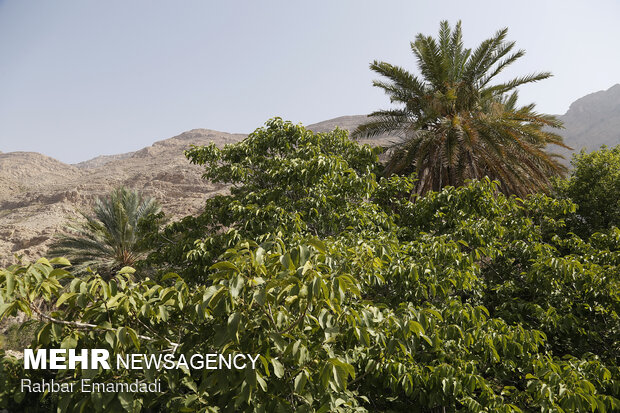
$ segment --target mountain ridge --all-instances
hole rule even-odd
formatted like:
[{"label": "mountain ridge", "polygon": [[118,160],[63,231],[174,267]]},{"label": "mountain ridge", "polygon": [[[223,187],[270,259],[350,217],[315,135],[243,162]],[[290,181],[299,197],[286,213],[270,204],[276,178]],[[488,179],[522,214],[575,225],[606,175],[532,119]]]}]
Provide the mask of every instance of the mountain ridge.
[{"label": "mountain ridge", "polygon": [[595,92],[578,99],[572,103],[566,113],[558,118],[564,122],[564,130],[559,133],[564,137],[565,143],[573,148],[576,153],[583,149],[591,151],[599,148],[603,145],[614,146],[620,143],[620,82],[605,90]]},{"label": "mountain ridge", "polygon": [[[189,130],[173,137],[156,141],[151,145],[132,152],[99,156],[74,164],[67,164],[45,155],[34,152],[0,152],[0,267],[14,262],[13,255],[31,259],[44,255],[54,235],[62,230],[68,219],[79,218],[79,211],[88,210],[94,199],[107,194],[115,187],[126,186],[159,199],[166,215],[173,219],[200,212],[206,198],[227,192],[227,186],[213,184],[202,179],[202,167],[190,164],[182,153],[192,144],[203,145],[213,142],[220,147],[246,138],[246,134],[230,133],[198,128]],[[614,146],[620,143],[620,83],[606,90],[592,93],[573,102],[565,114],[557,117],[565,123],[566,129],[560,131],[568,145],[578,151],[582,148],[593,150],[604,144]],[[368,119],[366,115],[347,115],[305,126],[315,132],[327,132],[337,127],[351,131]],[[360,140],[375,145],[387,145],[394,139],[385,134],[377,138]],[[554,151],[569,157],[573,151]]]}]

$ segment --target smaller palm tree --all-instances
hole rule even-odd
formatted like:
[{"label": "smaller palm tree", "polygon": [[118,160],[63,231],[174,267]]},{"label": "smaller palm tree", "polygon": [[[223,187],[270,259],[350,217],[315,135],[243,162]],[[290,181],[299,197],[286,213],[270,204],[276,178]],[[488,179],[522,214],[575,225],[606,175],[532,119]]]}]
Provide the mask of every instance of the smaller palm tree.
[{"label": "smaller palm tree", "polygon": [[149,197],[143,198],[138,192],[129,190],[125,188],[118,188],[113,191],[105,198],[98,198],[95,203],[92,215],[81,213],[85,221],[72,223],[67,228],[67,233],[60,235],[50,248],[50,255],[57,256],[64,256],[70,259],[78,270],[83,270],[89,267],[95,268],[104,275],[110,276],[116,271],[125,266],[132,266],[138,260],[145,257],[147,250],[144,242],[146,234],[149,232],[148,225],[143,225],[147,219],[157,221],[161,218],[161,205],[153,198]]}]

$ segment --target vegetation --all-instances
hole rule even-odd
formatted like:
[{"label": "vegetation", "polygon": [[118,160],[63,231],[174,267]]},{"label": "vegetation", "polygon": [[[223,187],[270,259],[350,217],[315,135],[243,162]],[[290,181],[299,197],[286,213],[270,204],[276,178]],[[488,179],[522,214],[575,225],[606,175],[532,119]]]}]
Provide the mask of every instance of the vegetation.
[{"label": "vegetation", "polygon": [[561,197],[570,199],[578,205],[578,215],[572,224],[575,232],[584,235],[589,235],[597,231],[605,231],[613,226],[620,227],[620,145],[612,149],[604,147],[598,151],[590,153],[583,152],[575,156],[572,161],[572,169],[569,179],[556,181],[555,190]]},{"label": "vegetation", "polygon": [[[90,370],[28,371],[29,377],[68,380],[84,376],[105,382],[161,379],[163,393],[62,393],[41,395],[42,403],[57,405],[60,411],[319,411],[496,412],[547,411],[610,412],[620,410],[620,340],[620,230],[614,227],[581,239],[571,231],[579,212],[573,202],[540,194],[521,199],[500,194],[496,183],[484,179],[420,196],[410,195],[418,183],[414,177],[376,178],[383,172],[374,149],[351,142],[344,131],[316,134],[275,118],[242,142],[221,148],[197,146],[186,153],[192,162],[205,166],[205,178],[232,185],[230,195],[208,199],[204,214],[171,225],[150,240],[155,251],[144,264],[160,270],[161,277],[131,277],[132,269],[126,267],[110,280],[94,273],[79,277],[66,270],[68,262],[60,258],[12,266],[0,272],[0,317],[22,311],[38,319],[34,348],[106,348],[115,354],[171,352],[176,355],[213,352],[261,355],[256,370]],[[0,408],[20,409],[29,402],[19,390],[20,365],[8,356],[0,358]],[[45,313],[34,302],[38,296],[56,307]]]},{"label": "vegetation", "polygon": [[158,202],[150,197],[144,198],[138,192],[129,190],[125,188],[118,188],[111,192],[108,197],[96,200],[92,215],[82,214],[85,221],[76,223],[68,227],[69,233],[62,234],[50,248],[50,256],[68,256],[79,271],[91,266],[98,269],[101,274],[110,275],[124,267],[135,265],[136,261],[146,256],[147,249],[144,242],[145,237],[161,217],[161,208]]},{"label": "vegetation", "polygon": [[480,179],[487,176],[502,183],[501,189],[507,193],[520,196],[548,189],[551,177],[565,173],[566,168],[556,159],[560,156],[546,152],[546,147],[551,144],[566,147],[561,137],[549,130],[561,127],[561,123],[553,116],[537,113],[533,104],[517,106],[517,87],[548,78],[551,74],[546,72],[522,76],[502,83],[492,84],[497,75],[524,55],[524,50],[513,51],[515,43],[506,41],[507,29],[500,30],[492,37],[484,41],[473,51],[463,46],[460,21],[453,30],[446,21],[441,23],[438,39],[418,34],[411,47],[417,61],[420,77],[415,76],[404,69],[385,62],[373,61],[370,68],[388,80],[372,83],[385,91],[397,108],[377,111],[369,115],[374,119],[356,129],[354,136],[365,137],[385,133],[399,136],[402,140],[393,150],[385,172],[401,174],[416,172],[419,178],[414,187],[418,194],[439,190],[446,186],[461,186],[468,179]]},{"label": "vegetation", "polygon": [[28,347],[33,338],[35,330],[33,323],[24,323],[22,324],[17,323],[6,326],[6,331],[0,334],[0,349],[17,351],[19,352]]}]

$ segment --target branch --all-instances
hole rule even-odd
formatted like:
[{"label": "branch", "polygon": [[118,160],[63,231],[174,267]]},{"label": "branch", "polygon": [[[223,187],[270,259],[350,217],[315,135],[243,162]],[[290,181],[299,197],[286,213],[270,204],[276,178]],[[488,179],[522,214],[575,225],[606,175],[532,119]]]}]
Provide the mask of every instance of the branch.
[{"label": "branch", "polygon": [[357,377],[357,378],[352,381],[348,383],[348,386],[351,386],[355,384],[361,380],[366,376],[368,375],[370,371],[367,371],[365,372]]},{"label": "branch", "polygon": [[288,327],[283,330],[279,330],[271,312],[271,307],[268,303],[269,312],[266,311],[262,305],[258,305],[258,307],[268,318],[271,323],[278,334],[286,334],[296,326],[303,318],[306,314],[310,304],[309,299],[305,308],[298,318],[293,322]]},{"label": "branch", "polygon": [[266,315],[271,322],[274,328],[277,332],[277,326],[271,314],[271,309],[269,306],[269,313],[266,311],[265,310],[263,305],[258,304],[258,308]]},{"label": "branch", "polygon": [[[107,331],[111,331],[115,332],[116,330],[112,328],[103,327],[93,324],[80,322],[60,320],[43,313],[35,306],[29,303],[29,307],[38,315],[42,318],[57,324],[65,325],[76,328],[81,329],[94,329]],[[156,339],[148,336],[137,334],[138,338],[148,341],[157,341]],[[167,339],[163,339],[176,349],[180,344],[171,341]]]},{"label": "branch", "polygon": [[[163,337],[160,335],[149,326],[140,320],[138,316],[134,314],[134,316],[135,320],[139,323],[146,329],[150,331],[156,336],[161,339],[169,343],[172,347],[172,352],[174,353],[180,344],[176,343],[175,343],[171,341],[167,338]],[[140,337],[142,336],[137,336]]]},{"label": "branch", "polygon": [[304,310],[294,322],[287,328],[279,333],[284,334],[288,332],[294,328],[303,318],[306,314],[310,304],[310,300],[307,300],[307,302],[306,306]]}]

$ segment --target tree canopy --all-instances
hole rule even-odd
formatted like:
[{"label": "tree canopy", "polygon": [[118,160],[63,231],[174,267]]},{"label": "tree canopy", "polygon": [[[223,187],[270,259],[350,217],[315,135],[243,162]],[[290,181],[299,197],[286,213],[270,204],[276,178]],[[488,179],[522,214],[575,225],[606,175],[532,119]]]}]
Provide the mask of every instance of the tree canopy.
[{"label": "tree canopy", "polygon": [[[41,396],[62,411],[142,411],[405,411],[409,412],[462,411],[478,412],[561,411],[609,412],[620,409],[619,324],[620,231],[615,227],[583,239],[572,233],[569,225],[577,210],[573,202],[540,194],[521,199],[500,194],[497,184],[486,179],[429,193],[424,197],[410,196],[417,180],[406,176],[377,177],[380,170],[376,150],[350,141],[342,130],[317,135],[299,126],[274,118],[243,141],[220,149],[213,146],[192,148],[187,154],[191,161],[204,166],[207,179],[232,184],[230,194],[207,200],[204,214],[172,224],[152,240],[156,250],[145,263],[161,270],[161,277],[129,277],[130,267],[109,280],[93,273],[81,278],[66,270],[68,262],[60,259],[15,265],[0,271],[0,317],[21,311],[33,316],[38,329],[33,348],[105,348],[118,355],[133,352],[187,354],[240,352],[261,355],[256,370],[212,370],[35,371],[30,374],[68,380],[84,374],[103,382],[162,379],[162,393],[81,394],[73,393]],[[23,373],[12,358],[4,356],[1,362],[0,408],[31,404],[14,384]],[[35,301],[39,297],[56,306],[51,312],[43,312]]]},{"label": "tree canopy", "polygon": [[418,66],[419,76],[413,75],[405,69],[382,61],[374,61],[369,67],[387,80],[374,80],[373,85],[383,90],[397,107],[373,112],[369,122],[358,127],[354,133],[358,138],[387,133],[400,139],[392,149],[385,173],[407,174],[415,171],[418,176],[415,186],[416,192],[422,194],[428,191],[437,191],[446,186],[461,186],[468,179],[480,179],[486,176],[502,183],[501,190],[520,196],[547,189],[551,177],[563,174],[567,170],[558,160],[559,156],[545,151],[548,145],[565,146],[561,137],[551,130],[561,127],[562,123],[553,116],[536,112],[534,103],[519,107],[517,90],[519,86],[545,79],[552,75],[547,72],[530,74],[499,83],[493,83],[496,77],[525,54],[524,50],[514,50],[515,42],[506,41],[507,29],[500,30],[473,50],[464,47],[460,21],[453,29],[447,21],[442,21],[437,39],[420,33],[410,45]]},{"label": "tree canopy", "polygon": [[556,181],[554,187],[559,197],[570,199],[578,205],[578,215],[572,223],[575,232],[586,236],[595,232],[608,230],[612,226],[620,227],[620,145],[613,148],[604,147],[597,151],[589,153],[584,151],[574,156],[571,162],[573,167],[568,178]]}]

